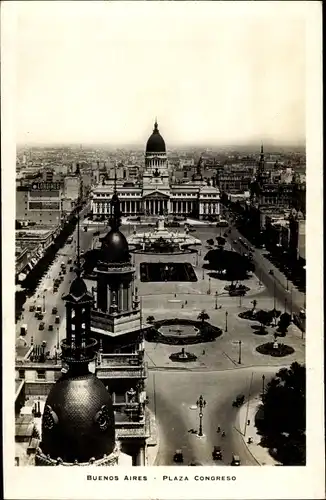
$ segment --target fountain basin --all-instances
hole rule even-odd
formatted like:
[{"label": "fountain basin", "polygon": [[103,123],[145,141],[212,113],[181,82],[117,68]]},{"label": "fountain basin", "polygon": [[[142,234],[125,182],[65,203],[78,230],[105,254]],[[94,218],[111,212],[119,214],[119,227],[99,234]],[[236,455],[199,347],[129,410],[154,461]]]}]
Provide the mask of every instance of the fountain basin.
[{"label": "fountain basin", "polygon": [[223,330],[205,321],[201,321],[181,318],[172,318],[156,321],[154,322],[152,327],[146,332],[146,341],[151,342],[160,343],[170,345],[190,345],[199,343],[212,342],[222,335]]}]

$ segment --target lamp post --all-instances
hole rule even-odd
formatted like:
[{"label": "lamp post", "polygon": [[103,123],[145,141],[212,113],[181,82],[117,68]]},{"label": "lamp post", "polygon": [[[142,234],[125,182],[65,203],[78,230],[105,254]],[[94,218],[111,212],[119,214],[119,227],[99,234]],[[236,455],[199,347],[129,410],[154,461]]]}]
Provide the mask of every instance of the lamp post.
[{"label": "lamp post", "polygon": [[202,274],[202,278],[204,281],[205,276],[204,272],[204,268]]},{"label": "lamp post", "polygon": [[265,389],[265,376],[263,373],[262,378],[262,399],[264,399]]},{"label": "lamp post", "polygon": [[46,290],[44,290],[43,293],[43,313],[45,313],[45,294]]},{"label": "lamp post", "polygon": [[203,435],[202,423],[203,413],[203,409],[204,409],[206,405],[206,401],[204,400],[202,395],[201,394],[199,398],[196,403],[196,404],[199,409],[199,429],[198,436],[202,437]]},{"label": "lamp post", "polygon": [[238,364],[241,364],[241,349],[242,341],[240,340],[238,341],[239,349],[239,355]]},{"label": "lamp post", "polygon": [[59,350],[59,346],[60,342],[59,337],[59,327],[57,327],[57,350]]},{"label": "lamp post", "polygon": [[209,281],[208,294],[211,294],[211,277],[209,277]]},{"label": "lamp post", "polygon": [[217,309],[218,294],[218,291],[216,291],[215,294],[215,309]]},{"label": "lamp post", "polygon": [[228,311],[226,311],[225,314],[225,332],[229,331],[228,330],[228,321],[227,323],[228,317]]}]

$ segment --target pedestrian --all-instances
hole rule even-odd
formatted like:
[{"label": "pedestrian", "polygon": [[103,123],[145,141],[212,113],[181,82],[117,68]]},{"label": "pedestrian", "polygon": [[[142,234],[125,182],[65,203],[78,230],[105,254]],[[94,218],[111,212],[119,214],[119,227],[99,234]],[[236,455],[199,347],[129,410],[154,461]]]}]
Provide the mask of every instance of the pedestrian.
[{"label": "pedestrian", "polygon": [[203,349],[202,354],[205,355],[205,350],[204,351]]},{"label": "pedestrian", "polygon": [[187,305],[187,299],[185,302],[185,305]]},{"label": "pedestrian", "polygon": [[250,420],[248,418],[247,425],[250,426]]},{"label": "pedestrian", "polygon": [[184,308],[184,304],[182,302],[181,308]]},{"label": "pedestrian", "polygon": [[174,295],[175,299],[177,295],[176,296],[176,292]]}]

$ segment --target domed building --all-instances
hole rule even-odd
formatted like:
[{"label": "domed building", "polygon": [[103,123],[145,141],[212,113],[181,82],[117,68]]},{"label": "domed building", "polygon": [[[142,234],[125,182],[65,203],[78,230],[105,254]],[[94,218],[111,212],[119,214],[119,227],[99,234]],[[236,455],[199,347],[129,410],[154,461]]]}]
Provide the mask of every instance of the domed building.
[{"label": "domed building", "polygon": [[[149,216],[172,215],[176,216],[193,217],[201,219],[211,215],[218,216],[220,212],[219,202],[220,196],[218,187],[210,185],[202,176],[202,161],[199,162],[196,174],[192,180],[185,179],[179,183],[175,183],[174,174],[168,160],[165,140],[160,132],[157,120],[155,120],[153,131],[146,143],[142,176],[135,182],[131,183],[126,179],[121,179],[117,186],[117,193],[120,199],[121,215],[126,216],[133,216],[138,215]],[[113,194],[113,178],[109,182],[95,188],[91,195],[91,206],[94,217],[110,216],[111,210],[111,205],[110,201]]]},{"label": "domed building", "polygon": [[115,439],[115,416],[112,400],[109,392],[103,383],[89,370],[89,366],[97,357],[97,341],[90,337],[91,313],[93,299],[80,275],[79,256],[78,250],[77,264],[77,277],[72,281],[68,295],[63,297],[66,303],[66,337],[61,344],[63,362],[65,366],[62,375],[49,392],[45,405],[42,419],[41,434],[41,441],[35,457],[35,464],[39,466],[75,465],[84,466],[88,465],[105,466],[121,465],[122,455]]}]

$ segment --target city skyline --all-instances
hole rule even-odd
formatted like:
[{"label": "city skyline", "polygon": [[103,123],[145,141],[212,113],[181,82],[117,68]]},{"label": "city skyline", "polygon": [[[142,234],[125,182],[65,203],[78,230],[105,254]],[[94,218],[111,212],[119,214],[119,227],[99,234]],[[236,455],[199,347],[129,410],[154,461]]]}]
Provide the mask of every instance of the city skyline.
[{"label": "city skyline", "polygon": [[16,5],[17,30],[14,39],[16,50],[16,139],[19,144],[98,143],[113,145],[141,144],[152,128],[156,116],[161,130],[170,146],[252,144],[266,143],[300,145],[305,143],[305,24],[297,4],[292,8],[277,5],[272,14],[269,7],[261,5],[254,10],[246,3],[235,10],[224,5],[189,3],[186,11],[183,4],[115,3],[79,3],[77,15],[72,3],[57,4],[45,1],[41,7],[31,2],[28,9],[22,4]]}]

